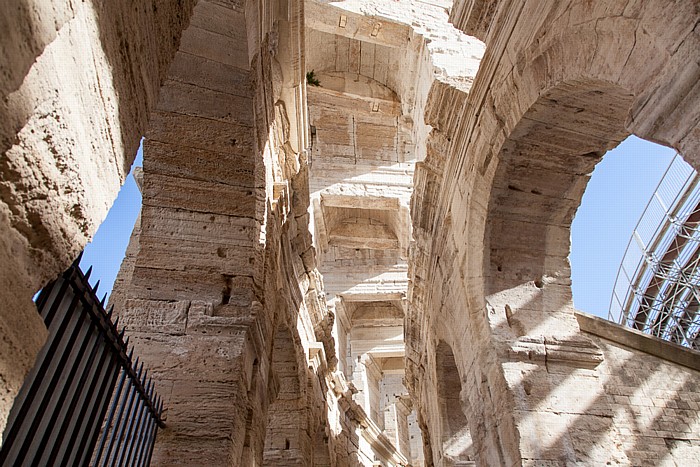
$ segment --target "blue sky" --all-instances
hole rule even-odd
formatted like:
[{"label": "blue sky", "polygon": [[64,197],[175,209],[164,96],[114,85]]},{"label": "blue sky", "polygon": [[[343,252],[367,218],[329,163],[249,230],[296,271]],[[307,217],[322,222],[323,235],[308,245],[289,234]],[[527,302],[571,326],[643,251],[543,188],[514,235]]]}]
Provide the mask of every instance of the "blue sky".
[{"label": "blue sky", "polygon": [[[659,181],[674,154],[673,150],[632,136],[615,149],[606,154],[594,171],[572,226],[572,250],[571,257],[574,301],[577,308],[595,315],[606,317],[617,271],[632,231]],[[86,248],[81,264],[84,270],[93,265],[92,283],[99,279],[101,293],[110,292],[117,274],[141,205],[141,196],[131,173],[111,210],[92,241]],[[140,148],[134,166],[142,166],[142,152]]]},{"label": "blue sky", "polygon": [[93,270],[90,281],[93,285],[100,279],[99,298],[106,292],[111,293],[112,288],[118,272],[128,244],[132,230],[139,213],[142,201],[142,197],[133,177],[133,167],[142,166],[142,144],[138,151],[136,159],[129,174],[105,220],[98,229],[91,243],[86,246],[81,262],[81,267],[85,272],[92,264]]},{"label": "blue sky", "polygon": [[618,269],[633,230],[660,180],[675,154],[675,150],[631,136],[616,148],[607,153],[594,171],[572,225],[572,248],[570,259],[572,270],[572,285],[575,305],[577,309],[606,318]]}]

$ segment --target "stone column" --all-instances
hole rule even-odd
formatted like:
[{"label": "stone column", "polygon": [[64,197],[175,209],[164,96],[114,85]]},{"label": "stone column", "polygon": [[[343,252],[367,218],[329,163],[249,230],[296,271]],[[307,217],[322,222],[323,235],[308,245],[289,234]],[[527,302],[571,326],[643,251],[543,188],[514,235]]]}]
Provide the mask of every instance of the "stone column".
[{"label": "stone column", "polygon": [[380,428],[384,426],[380,416],[379,409],[380,387],[379,387],[382,376],[381,368],[371,354],[367,353],[360,356],[355,366],[353,373],[352,383],[359,392],[353,395],[353,400],[363,408],[367,414]]},{"label": "stone column", "polygon": [[[263,247],[260,243],[265,195],[262,155],[256,149],[255,89],[248,84],[263,65],[261,61],[249,63],[245,13],[226,3],[199,1],[165,80],[144,144],[143,202],[138,249],[121,312],[136,348],[154,375],[167,409],[167,427],[159,436],[154,455],[154,463],[187,463],[191,465],[251,465],[262,453],[263,432],[259,428],[266,407],[268,363],[264,357],[265,335],[272,335],[260,294]],[[262,317],[254,326],[256,314]]]},{"label": "stone column", "polygon": [[397,397],[395,402],[387,406],[384,410],[384,431],[398,451],[408,459],[412,459],[410,443],[409,424],[408,419],[412,405],[409,395]]}]

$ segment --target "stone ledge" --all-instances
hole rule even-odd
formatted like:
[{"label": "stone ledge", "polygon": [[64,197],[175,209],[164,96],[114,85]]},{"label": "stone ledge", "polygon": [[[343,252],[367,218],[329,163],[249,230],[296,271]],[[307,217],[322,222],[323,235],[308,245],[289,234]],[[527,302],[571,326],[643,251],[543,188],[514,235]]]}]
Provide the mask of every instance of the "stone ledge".
[{"label": "stone ledge", "polygon": [[668,361],[700,371],[700,352],[661,339],[589,314],[581,311],[575,311],[576,318],[582,331],[593,334],[600,337],[658,357]]}]

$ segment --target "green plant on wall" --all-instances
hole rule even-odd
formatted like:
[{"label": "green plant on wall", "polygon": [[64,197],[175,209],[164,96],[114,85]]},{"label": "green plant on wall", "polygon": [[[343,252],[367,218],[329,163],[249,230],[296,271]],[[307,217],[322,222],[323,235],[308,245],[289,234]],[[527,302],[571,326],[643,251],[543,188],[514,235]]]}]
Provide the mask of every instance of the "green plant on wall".
[{"label": "green plant on wall", "polygon": [[314,70],[312,70],[308,72],[307,71],[306,76],[307,84],[309,85],[316,86],[320,86],[320,82],[316,76]]}]

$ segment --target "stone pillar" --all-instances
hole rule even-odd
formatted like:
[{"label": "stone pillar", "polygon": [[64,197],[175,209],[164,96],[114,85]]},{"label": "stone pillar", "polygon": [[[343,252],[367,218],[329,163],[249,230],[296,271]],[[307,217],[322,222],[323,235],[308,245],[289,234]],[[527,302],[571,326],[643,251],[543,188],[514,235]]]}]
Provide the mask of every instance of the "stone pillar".
[{"label": "stone pillar", "polygon": [[167,409],[167,427],[159,436],[154,455],[154,463],[187,463],[193,465],[253,465],[262,454],[262,419],[266,405],[269,367],[265,357],[265,335],[271,335],[270,323],[263,320],[253,327],[255,314],[266,316],[260,295],[261,279],[255,272],[262,270],[261,226],[263,222],[265,193],[262,155],[256,152],[255,89],[247,84],[259,70],[249,63],[245,13],[219,2],[199,1],[166,78],[144,142],[143,202],[138,249],[121,313],[139,354],[153,373]]},{"label": "stone pillar", "polygon": [[300,380],[306,375],[300,374],[299,359],[291,332],[283,327],[277,329],[274,340],[271,367],[272,376],[268,393],[271,397],[267,412],[263,465],[270,466],[302,466],[311,464],[312,447],[310,435],[307,430],[308,424],[307,417],[308,413],[306,387]]},{"label": "stone pillar", "polygon": [[408,418],[411,411],[411,404],[410,398],[408,395],[397,397],[395,402],[389,405],[384,408],[384,431],[398,451],[408,459],[412,458],[411,452],[409,428]]},{"label": "stone pillar", "polygon": [[383,421],[379,411],[380,393],[380,384],[382,377],[382,371],[376,360],[368,353],[360,356],[356,362],[353,374],[352,383],[359,392],[353,395],[353,400],[364,409],[367,414],[380,428],[383,427]]}]

